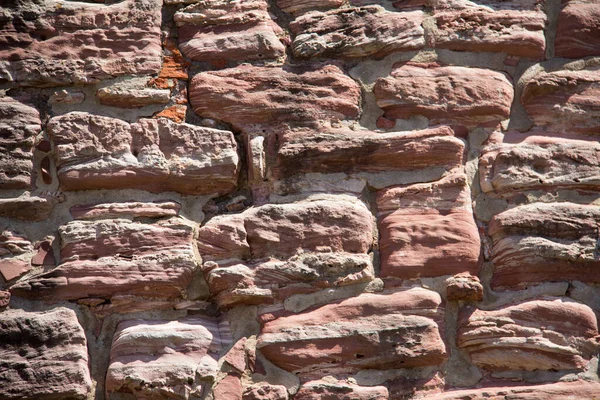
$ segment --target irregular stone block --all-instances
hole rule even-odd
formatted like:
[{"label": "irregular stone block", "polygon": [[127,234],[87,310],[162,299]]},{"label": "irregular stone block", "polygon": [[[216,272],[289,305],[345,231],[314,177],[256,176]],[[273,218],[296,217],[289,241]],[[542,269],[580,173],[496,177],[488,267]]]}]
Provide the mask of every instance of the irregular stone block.
[{"label": "irregular stone block", "polygon": [[446,280],[446,298],[450,301],[469,301],[478,302],[483,300],[483,288],[478,277],[465,274],[459,274]]},{"label": "irregular stone block", "polygon": [[521,101],[529,116],[537,126],[549,126],[553,132],[577,133],[593,135],[597,135],[600,128],[600,70],[589,62],[587,67],[578,67],[574,69],[563,69],[547,71],[540,70],[536,73],[526,74],[522,81],[524,85]]},{"label": "irregular stone block", "polygon": [[55,157],[61,187],[65,190],[116,189],[133,188],[156,192],[172,190],[186,194],[227,193],[236,187],[239,158],[235,141],[232,132],[176,123],[166,119],[141,119],[136,123],[130,124],[122,120],[79,112],[72,112],[52,119],[48,125],[48,131],[55,148]]},{"label": "irregular stone block", "polygon": [[12,257],[22,255],[33,251],[33,247],[31,243],[26,236],[6,230],[0,233],[0,257]]},{"label": "irregular stone block", "polygon": [[388,391],[386,387],[382,386],[376,386],[372,387],[360,386],[342,381],[330,382],[326,380],[319,380],[317,381],[310,381],[302,385],[294,397],[294,400],[320,400],[324,399],[333,400],[344,400],[348,399],[359,400],[388,400]]},{"label": "irregular stone block", "polygon": [[7,281],[17,278],[25,274],[30,271],[31,267],[30,263],[27,261],[19,259],[0,259],[0,275]]},{"label": "irregular stone block", "polygon": [[163,201],[150,203],[140,202],[114,203],[89,204],[83,205],[77,205],[70,208],[70,212],[73,218],[81,220],[108,219],[125,218],[141,218],[139,217],[153,218],[172,217],[178,215],[181,206],[179,203],[171,201]]},{"label": "irregular stone block", "polygon": [[174,218],[150,224],[122,219],[89,221],[72,221],[60,227],[59,232],[61,239],[61,264],[55,269],[18,283],[11,288],[13,295],[50,299],[65,299],[72,300],[90,297],[106,299],[118,294],[126,294],[153,297],[179,297],[190,282],[197,263],[193,245],[194,225],[178,218]]},{"label": "irregular stone block", "polygon": [[257,67],[249,65],[243,65],[237,68],[199,73],[192,78],[189,89],[191,105],[198,115],[224,121],[239,129],[247,131],[251,129],[259,130],[283,124],[293,124],[303,126],[314,125],[321,121],[327,121],[357,118],[360,112],[360,89],[357,83],[336,66],[330,65],[319,67]]},{"label": "irregular stone block", "polygon": [[296,315],[283,316],[265,324],[258,338],[257,347],[267,359],[279,367],[298,374],[313,372],[321,377],[330,373],[345,372],[368,369],[407,368],[439,365],[446,360],[446,350],[437,324],[443,319],[441,299],[437,293],[421,288],[395,290],[378,294],[363,294]]},{"label": "irregular stone block", "polygon": [[46,197],[30,196],[29,193],[27,193],[17,198],[4,198],[0,199],[0,217],[13,218],[21,220],[34,221],[44,221],[48,219],[52,212],[54,205],[58,200],[54,197]]},{"label": "irregular stone block", "polygon": [[366,6],[368,7],[338,9],[326,12],[312,12],[298,18],[290,24],[290,28],[295,37],[291,47],[295,56],[301,58],[321,57],[340,58],[383,57],[394,52],[416,50],[423,48],[425,44],[424,31],[421,25],[423,20],[423,11],[402,12],[389,12],[380,6]]},{"label": "irregular stone block", "polygon": [[473,215],[470,191],[464,172],[455,172],[436,182],[387,188],[378,192],[377,196],[378,218],[380,236],[381,276],[408,279],[420,277],[433,277],[468,272],[474,275],[478,275],[480,260],[480,237]]},{"label": "irregular stone block", "polygon": [[353,131],[348,129],[330,130],[320,133],[296,131],[282,133],[270,139],[270,142],[277,141],[276,164],[273,169],[274,177],[280,179],[299,173],[328,173],[343,172],[348,173],[364,171],[371,172],[378,172],[396,170],[404,170],[408,171],[434,167],[443,167],[450,169],[463,163],[464,141],[454,137],[454,133],[450,127],[442,126],[419,131],[379,133],[368,131]]},{"label": "irregular stone block", "polygon": [[325,200],[306,201],[292,204],[271,204],[247,210],[241,214],[216,217],[200,228],[198,247],[206,263],[205,268],[209,285],[219,305],[251,304],[270,303],[275,298],[282,299],[294,293],[294,288],[300,291],[315,291],[321,288],[357,283],[373,279],[373,269],[371,259],[367,254],[372,244],[372,215],[363,203],[341,196]]},{"label": "irregular stone block", "polygon": [[215,399],[242,400],[242,393],[243,389],[241,380],[238,376],[234,375],[228,375],[217,383],[217,384],[213,390],[213,392]]},{"label": "irregular stone block", "polygon": [[0,308],[3,308],[9,305],[11,296],[9,291],[0,290]]},{"label": "irregular stone block", "polygon": [[590,56],[600,56],[600,4],[594,0],[564,0],[558,18],[557,29],[555,43],[555,54],[558,57],[573,58],[580,58]]},{"label": "irregular stone block", "polygon": [[52,0],[34,3],[15,2],[7,4],[6,21],[0,31],[0,82],[13,82],[23,86],[47,87],[90,83],[120,75],[153,74],[160,70],[162,53],[161,42],[161,16],[162,0],[126,0],[109,4],[91,4],[83,2],[61,2]]},{"label": "irregular stone block", "polygon": [[505,211],[495,216],[490,222],[488,230],[493,242],[492,257],[494,272],[491,284],[496,289],[519,288],[540,282],[577,280],[584,282],[596,282],[600,277],[599,269],[600,261],[597,256],[598,224],[600,220],[600,206],[584,205],[565,202],[566,203],[535,203],[516,207]]},{"label": "irregular stone block", "polygon": [[60,307],[46,312],[28,312],[21,310],[7,310],[0,313],[0,373],[0,399],[87,399],[92,387],[88,365],[88,355],[85,333],[72,310]]},{"label": "irregular stone block", "polygon": [[543,59],[545,54],[545,40],[544,31],[547,20],[546,14],[541,7],[541,2],[529,1],[523,2],[498,0],[484,1],[478,1],[476,5],[469,1],[442,0],[429,2],[435,6],[433,17],[433,26],[427,38],[428,44],[431,47],[461,51],[484,52],[503,52],[514,56],[538,59]]},{"label": "irregular stone block", "polygon": [[159,398],[186,399],[200,397],[205,389],[205,385],[216,376],[218,370],[217,363],[218,355],[223,346],[217,321],[211,318],[192,316],[173,321],[153,321],[137,320],[121,322],[117,327],[110,351],[110,363],[106,376],[106,390],[108,398],[117,398],[117,395],[129,393],[138,399]]},{"label": "irregular stone block", "polygon": [[150,105],[156,105],[167,104],[170,99],[170,90],[162,89],[152,89],[148,88],[140,89],[121,87],[116,87],[112,86],[110,87],[102,88],[97,91],[96,96],[101,104],[122,108],[138,108]]},{"label": "irregular stone block", "polygon": [[243,400],[288,400],[288,393],[286,387],[282,385],[270,385],[263,383],[257,385],[248,387],[244,390],[243,397],[242,395]]},{"label": "irregular stone block", "polygon": [[591,357],[597,350],[598,329],[596,315],[588,306],[566,299],[546,297],[516,305],[511,305],[495,311],[474,310],[469,307],[463,309],[459,317],[459,325],[457,341],[460,348],[466,351],[475,365],[490,370],[570,370],[583,369]]},{"label": "irregular stone block", "polygon": [[506,134],[504,140],[491,143],[485,147],[479,161],[479,172],[481,187],[484,192],[496,194],[502,196],[509,196],[522,192],[532,190],[554,191],[563,189],[586,190],[596,191],[600,189],[600,161],[598,157],[600,146],[597,141],[585,140],[577,140],[585,138],[568,138],[556,136],[540,136],[533,132],[529,132],[526,136],[518,134]]},{"label": "irregular stone block", "polygon": [[32,185],[33,165],[33,148],[36,137],[41,132],[41,122],[39,112],[34,108],[10,97],[0,97],[0,189],[26,189]]},{"label": "irregular stone block", "polygon": [[298,15],[310,11],[331,9],[336,8],[344,4],[347,0],[276,0],[277,6],[283,11],[294,15]]},{"label": "irregular stone block", "polygon": [[390,119],[406,119],[420,114],[435,123],[454,122],[469,125],[494,124],[509,117],[513,94],[513,86],[503,73],[484,69],[453,66],[441,66],[437,64],[421,64],[408,62],[395,64],[389,77],[377,79],[373,92],[378,106],[384,110],[384,117]]},{"label": "irregular stone block", "polygon": [[234,1],[219,0],[208,2],[204,1],[193,4],[176,13],[174,18],[179,26],[179,41],[181,50],[187,57],[195,61],[215,62],[220,60],[229,61],[243,61],[276,59],[285,55],[285,46],[279,41],[279,36],[283,36],[283,31],[272,19],[269,13],[269,5],[266,0]]}]

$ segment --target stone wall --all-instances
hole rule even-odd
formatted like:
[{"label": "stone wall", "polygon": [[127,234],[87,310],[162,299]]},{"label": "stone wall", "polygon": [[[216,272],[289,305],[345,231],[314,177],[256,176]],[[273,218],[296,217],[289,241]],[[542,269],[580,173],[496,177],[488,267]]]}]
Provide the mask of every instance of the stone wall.
[{"label": "stone wall", "polygon": [[0,399],[209,399],[220,400],[545,399],[600,399],[598,371],[600,288],[600,1],[590,0],[4,0],[0,12]]}]

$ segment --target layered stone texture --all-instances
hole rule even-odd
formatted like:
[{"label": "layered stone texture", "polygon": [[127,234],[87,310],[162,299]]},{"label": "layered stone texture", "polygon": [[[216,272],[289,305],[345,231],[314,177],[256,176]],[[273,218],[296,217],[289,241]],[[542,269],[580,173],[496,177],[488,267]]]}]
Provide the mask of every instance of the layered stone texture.
[{"label": "layered stone texture", "polygon": [[21,310],[8,310],[0,312],[0,351],[2,355],[0,359],[0,399],[87,399],[93,388],[88,367],[88,357],[86,337],[74,311],[61,307],[43,312],[28,312]]},{"label": "layered stone texture", "polygon": [[466,272],[477,275],[479,269],[480,251],[480,238],[472,213],[470,191],[465,173],[455,172],[432,184],[418,184],[386,188],[377,193],[378,222],[380,234],[381,276],[405,278],[430,277],[456,274]]},{"label": "layered stone texture", "polygon": [[513,88],[511,83],[503,73],[484,69],[453,66],[443,66],[433,63],[427,64],[410,62],[395,64],[389,77],[378,79],[373,90],[378,106],[383,109],[385,119],[407,119],[416,115],[421,115],[427,118],[433,123],[453,122],[468,125],[477,125],[495,123],[508,118],[513,97]]},{"label": "layered stone texture", "polygon": [[281,58],[285,53],[285,48],[279,38],[283,36],[283,31],[272,18],[269,12],[269,3],[265,0],[237,1],[235,2],[220,0],[209,2],[197,2],[176,13],[174,19],[179,27],[179,43],[184,54],[189,58],[195,61],[211,62],[265,60]]},{"label": "layered stone texture", "polygon": [[197,74],[190,82],[190,101],[195,112],[199,115],[227,122],[237,129],[248,131],[259,131],[268,127],[284,124],[290,124],[302,126],[313,125],[323,121],[333,121],[356,118],[359,114],[360,92],[358,84],[343,72],[339,67],[332,65],[317,67],[293,66],[279,67],[257,67],[249,65],[243,65],[237,68]]},{"label": "layered stone texture", "polygon": [[493,242],[492,257],[494,264],[494,273],[491,283],[496,288],[522,287],[544,281],[561,281],[578,280],[586,282],[597,282],[597,256],[598,224],[600,208],[594,205],[584,205],[566,202],[562,203],[536,203],[514,207],[495,216],[489,224],[489,234]]},{"label": "layered stone texture", "polygon": [[156,398],[185,399],[198,398],[207,391],[216,376],[218,369],[217,364],[218,354],[226,343],[221,340],[217,320],[205,317],[189,317],[174,321],[155,321],[135,320],[121,322],[117,327],[110,352],[110,363],[106,377],[106,390],[108,398],[121,398],[117,395],[130,394],[139,399]]},{"label": "layered stone texture", "polygon": [[446,349],[440,333],[439,324],[443,318],[441,299],[437,293],[419,288],[396,290],[379,294],[366,294],[323,306],[300,314],[281,317],[264,325],[258,340],[258,348],[271,362],[283,369],[297,373],[314,373],[321,376],[334,372],[391,368],[399,366],[406,368],[439,365],[445,361]]},{"label": "layered stone texture", "polygon": [[387,400],[389,395],[387,388],[382,386],[368,387],[359,386],[354,384],[350,384],[345,382],[331,382],[327,380],[320,380],[316,381],[310,381],[304,384],[295,395],[293,399],[310,400],[324,399],[339,400],[351,398],[358,400]]},{"label": "layered stone texture", "polygon": [[[51,271],[30,278],[17,284],[11,288],[12,292],[27,297],[42,297],[48,299],[57,299],[108,298],[121,293],[151,297],[180,297],[189,284],[197,263],[193,242],[194,232],[194,224],[179,218],[164,218],[152,223],[123,218],[105,219],[112,216],[110,208],[103,212],[96,208],[96,220],[74,220],[60,227],[59,232],[61,240],[60,265]],[[110,277],[106,276],[106,271],[110,271]],[[146,206],[153,207],[153,203]]]},{"label": "layered stone texture", "polygon": [[188,194],[227,193],[236,187],[239,158],[232,132],[201,127],[183,123],[179,124],[166,119],[143,119],[131,124],[119,119],[78,112],[73,112],[52,119],[48,125],[48,131],[55,148],[55,158],[61,187],[66,190],[139,188],[153,192],[174,191]]},{"label": "layered stone texture", "polygon": [[492,311],[465,309],[459,319],[458,340],[459,347],[466,350],[474,364],[486,369],[499,370],[572,370],[583,369],[597,348],[598,329],[596,314],[587,306],[568,299],[550,298],[542,298]]},{"label": "layered stone texture", "polygon": [[232,306],[238,304],[250,304],[271,303],[274,298],[283,299],[295,293],[310,293],[323,288],[348,285],[373,279],[372,261],[368,253],[373,243],[371,214],[362,202],[341,196],[323,200],[308,201],[292,204],[272,204],[250,209],[240,214],[229,215],[213,218],[199,230],[198,247],[205,261],[204,268],[211,291],[221,306]]},{"label": "layered stone texture", "polygon": [[423,15],[422,11],[415,11],[403,13],[386,11],[380,6],[368,6],[356,8],[343,8],[320,13],[318,12],[309,13],[298,18],[289,25],[294,37],[292,49],[295,56],[300,58],[319,57],[346,58],[356,58],[369,56],[376,57],[381,57],[397,51],[406,51],[415,50],[425,47],[424,32],[422,27]]},{"label": "layered stone texture", "polygon": [[160,35],[162,2],[158,0],[128,0],[105,4],[97,4],[81,2],[65,2],[50,0],[42,2],[14,2],[5,5],[5,22],[0,31],[0,81],[15,83],[25,86],[42,87],[92,83],[101,79],[130,74],[151,74],[160,71],[162,53]]},{"label": "layered stone texture", "polygon": [[562,6],[558,19],[555,46],[555,53],[557,57],[576,58],[600,55],[600,5],[596,2],[592,0],[567,0],[561,2]]}]

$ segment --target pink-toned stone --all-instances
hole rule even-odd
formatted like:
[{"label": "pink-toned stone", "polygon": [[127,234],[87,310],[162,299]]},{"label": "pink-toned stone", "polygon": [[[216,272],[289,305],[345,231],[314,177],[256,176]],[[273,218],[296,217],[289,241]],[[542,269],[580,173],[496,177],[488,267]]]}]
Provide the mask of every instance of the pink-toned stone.
[{"label": "pink-toned stone", "polygon": [[400,376],[392,380],[388,383],[390,399],[406,399],[421,398],[425,396],[435,394],[437,395],[443,393],[445,386],[445,380],[439,371],[424,378],[413,378],[404,376]]},{"label": "pink-toned stone", "polygon": [[583,62],[577,68],[552,70],[545,71],[540,69],[537,74],[529,75],[523,80],[524,86],[521,97],[521,101],[530,118],[539,126],[546,126],[553,132],[577,133],[591,135],[597,135],[600,129],[600,70],[594,65],[593,61]]},{"label": "pink-toned stone", "polygon": [[211,318],[194,316],[172,321],[155,321],[135,320],[121,322],[117,327],[110,351],[110,363],[106,376],[106,396],[130,393],[139,399],[160,398],[189,399],[191,397],[200,397],[205,390],[205,379],[213,379],[217,373],[217,357],[224,344],[221,339],[217,321]]},{"label": "pink-toned stone", "polygon": [[531,1],[524,2],[496,0],[480,2],[479,6],[469,1],[442,0],[429,2],[436,8],[433,17],[433,28],[429,32],[427,39],[428,45],[432,47],[462,51],[485,52],[503,52],[514,56],[543,59],[545,54],[545,40],[544,31],[547,21],[546,14],[541,6],[541,2]]},{"label": "pink-toned stone", "polygon": [[276,0],[278,7],[283,11],[294,15],[298,15],[310,11],[333,9],[338,7],[344,4],[346,0]]},{"label": "pink-toned stone", "polygon": [[236,143],[231,132],[192,125],[184,123],[179,124],[166,119],[141,119],[137,122],[130,124],[122,120],[79,112],[72,112],[49,120],[48,131],[55,147],[55,158],[61,187],[66,190],[114,189],[130,188],[141,189],[153,192],[175,191],[187,194],[227,193],[236,187],[239,160]]},{"label": "pink-toned stone", "polygon": [[361,369],[407,368],[440,365],[446,358],[446,350],[437,324],[443,319],[443,310],[438,293],[419,288],[393,290],[379,294],[365,294],[323,306],[300,314],[280,317],[263,325],[257,347],[266,358],[280,368],[297,373],[313,373],[321,377],[330,373],[354,371]]},{"label": "pink-toned stone", "polygon": [[88,367],[88,354],[85,334],[74,311],[62,307],[44,312],[28,312],[21,310],[6,310],[0,313],[0,351],[2,355],[0,359],[0,399],[37,399],[44,400],[67,399],[87,399],[91,394],[92,384]]},{"label": "pink-toned stone", "polygon": [[288,400],[288,395],[286,387],[281,385],[271,385],[263,383],[252,386],[246,388],[242,396],[243,400]]},{"label": "pink-toned stone", "polygon": [[33,165],[33,148],[36,137],[41,132],[41,124],[39,112],[34,108],[16,99],[9,97],[0,97],[0,189],[23,189],[28,188],[32,185]]},{"label": "pink-toned stone", "polygon": [[42,87],[92,83],[99,80],[121,75],[158,73],[161,66],[161,14],[162,0],[126,0],[109,4],[93,4],[82,2],[63,2],[14,3],[8,5],[5,14],[7,19],[0,30],[0,81],[14,82],[24,86]]},{"label": "pink-toned stone", "polygon": [[151,105],[163,105],[169,102],[171,95],[171,90],[163,89],[139,88],[141,89],[113,86],[110,87],[102,88],[96,92],[96,96],[101,104],[122,108],[138,108]]},{"label": "pink-toned stone", "polygon": [[555,43],[555,55],[558,57],[577,58],[600,55],[600,4],[594,0],[566,0],[562,2],[562,8],[558,17],[557,29]]},{"label": "pink-toned stone", "polygon": [[494,311],[477,310],[467,307],[461,310],[457,341],[459,347],[467,352],[475,365],[490,370],[568,370],[583,369],[598,349],[598,328],[596,315],[592,309],[587,306],[568,299],[545,297],[539,299],[505,307]]},{"label": "pink-toned stone", "polygon": [[314,125],[320,122],[357,118],[360,112],[360,89],[357,83],[342,72],[340,68],[334,65],[314,66],[259,67],[248,65],[243,65],[237,68],[199,73],[191,81],[189,90],[191,105],[198,115],[227,122],[237,129],[247,130],[259,130],[283,124],[291,124],[303,126]]},{"label": "pink-toned stone", "polygon": [[450,301],[468,301],[477,302],[483,300],[483,288],[478,277],[467,274],[460,274],[446,280],[446,298]]},{"label": "pink-toned stone", "polygon": [[380,234],[381,276],[402,278],[431,277],[468,272],[477,276],[480,260],[480,240],[478,230],[474,220],[471,204],[470,191],[464,172],[455,172],[436,182],[387,188],[378,192],[377,199],[379,228]]},{"label": "pink-toned stone", "polygon": [[7,230],[0,233],[0,257],[5,257],[16,256],[27,253],[32,252],[33,248],[31,243],[26,236]]},{"label": "pink-toned stone", "polygon": [[229,375],[218,382],[213,391],[215,399],[242,400],[242,391],[243,389],[241,381],[239,377],[234,375]]},{"label": "pink-toned stone", "polygon": [[4,280],[9,281],[17,278],[24,275],[31,269],[31,265],[28,261],[17,259],[8,259],[0,259],[0,273],[4,279]]},{"label": "pink-toned stone", "polygon": [[473,389],[453,390],[423,398],[423,400],[456,400],[475,399],[498,400],[506,400],[507,398],[517,400],[578,399],[593,399],[600,396],[600,384],[596,382],[592,382],[580,380],[569,382],[568,381],[538,385],[489,387],[481,389]]},{"label": "pink-toned stone", "polygon": [[138,218],[142,217],[155,218],[172,217],[178,215],[181,205],[173,201],[158,201],[156,202],[137,202],[115,203],[105,203],[95,204],[77,205],[70,208],[70,212],[73,218],[81,220],[108,219],[119,218]]},{"label": "pink-toned stone", "polygon": [[596,282],[600,277],[598,270],[600,263],[597,256],[598,224],[600,220],[600,206],[585,205],[563,202],[561,203],[535,203],[516,207],[505,211],[495,216],[490,222],[488,230],[493,242],[492,257],[494,272],[491,284],[495,289],[521,288],[536,283],[550,281],[565,281],[576,280],[586,282]]},{"label": "pink-toned stone", "polygon": [[34,246],[37,250],[36,254],[32,258],[30,263],[34,266],[55,266],[56,264],[53,250],[51,241],[47,240],[38,243]]},{"label": "pink-toned stone", "polygon": [[124,293],[150,297],[179,297],[190,282],[197,263],[193,245],[194,225],[176,217],[168,220],[161,220],[153,224],[123,220],[72,221],[58,229],[61,239],[61,263],[57,268],[19,283],[11,288],[12,293],[20,296],[51,299],[67,299],[72,300],[90,297],[105,298]]},{"label": "pink-toned stone", "polygon": [[210,220],[203,226],[199,229],[198,240],[198,249],[204,261],[211,261],[223,259],[246,259],[250,258],[250,248],[247,239],[247,234],[245,226],[245,220],[243,215],[225,215],[215,217]]},{"label": "pink-toned stone", "polygon": [[540,136],[542,132],[530,132],[526,135],[514,133],[505,135],[504,140],[492,143],[485,147],[479,161],[479,172],[481,187],[484,192],[505,196],[509,196],[526,191],[535,190],[554,191],[564,189],[587,190],[600,190],[600,162],[598,155],[600,148],[598,142],[587,137]]},{"label": "pink-toned stone", "polygon": [[367,387],[341,381],[316,380],[318,381],[310,381],[302,385],[294,397],[294,400],[383,400],[388,400],[388,391],[386,387],[380,386]]},{"label": "pink-toned stone", "polygon": [[321,57],[340,58],[383,57],[394,52],[416,50],[423,48],[425,44],[424,31],[422,27],[423,15],[422,11],[400,12],[389,12],[380,6],[365,6],[367,7],[337,9],[325,12],[312,12],[299,17],[290,24],[290,29],[294,36],[292,50],[295,56],[301,58]]},{"label": "pink-toned stone", "polygon": [[176,13],[174,18],[179,26],[179,41],[182,52],[189,58],[195,61],[216,62],[221,61],[243,61],[276,59],[282,57],[285,53],[285,48],[278,37],[283,36],[283,31],[272,18],[270,14],[268,0],[249,0],[238,2],[219,0],[193,4]]},{"label": "pink-toned stone", "polygon": [[245,347],[247,340],[246,336],[235,343],[233,347],[227,352],[223,358],[228,364],[236,369],[242,374],[246,369],[247,364],[246,359],[246,352]]},{"label": "pink-toned stone", "polygon": [[10,302],[10,300],[11,296],[9,291],[0,290],[0,308],[7,307]]},{"label": "pink-toned stone", "polygon": [[29,221],[44,221],[48,219],[52,212],[54,204],[59,200],[53,197],[47,197],[31,196],[27,193],[17,198],[4,198],[0,199],[0,217],[12,218]]},{"label": "pink-toned stone", "polygon": [[425,116],[434,123],[453,122],[469,125],[494,124],[509,117],[513,96],[513,86],[503,73],[484,69],[453,66],[441,66],[437,64],[409,63],[395,64],[389,77],[377,79],[373,90],[378,106],[384,110],[384,117],[390,119],[404,119],[419,115]]},{"label": "pink-toned stone", "polygon": [[328,130],[320,133],[298,131],[286,132],[273,137],[269,140],[278,142],[275,166],[273,172],[274,177],[281,179],[299,173],[326,173],[343,172],[347,173],[364,171],[373,172],[400,170],[408,171],[434,167],[454,168],[462,163],[464,150],[464,142],[454,136],[453,130],[448,125],[418,131],[379,133],[368,131],[354,131],[347,129]]}]

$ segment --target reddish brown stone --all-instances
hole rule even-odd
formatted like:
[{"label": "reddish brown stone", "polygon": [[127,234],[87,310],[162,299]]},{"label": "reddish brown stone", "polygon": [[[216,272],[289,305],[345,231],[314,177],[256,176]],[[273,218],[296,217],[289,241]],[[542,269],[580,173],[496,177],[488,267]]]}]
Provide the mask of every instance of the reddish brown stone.
[{"label": "reddish brown stone", "polygon": [[239,377],[233,375],[229,375],[219,381],[213,391],[215,399],[242,400],[242,390],[243,390],[241,381]]},{"label": "reddish brown stone", "polygon": [[563,189],[588,190],[595,191],[600,189],[600,161],[597,155],[600,150],[600,146],[597,141],[584,137],[573,137],[547,136],[535,135],[539,132],[530,132],[526,135],[512,133],[504,136],[504,140],[491,143],[485,147],[479,161],[479,172],[481,187],[484,192],[507,196],[526,191],[533,190],[555,191]]},{"label": "reddish brown stone", "polygon": [[418,184],[388,188],[378,192],[377,202],[380,236],[381,276],[402,278],[431,277],[467,272],[476,275],[479,269],[480,255],[480,238],[471,207],[470,191],[465,174],[461,172],[449,175],[436,183]]},{"label": "reddish brown stone", "polygon": [[310,11],[331,9],[336,8],[340,6],[345,3],[345,0],[276,0],[278,6],[282,11],[296,15],[304,13]]},{"label": "reddish brown stone", "polygon": [[0,308],[2,308],[8,306],[10,302],[10,298],[11,298],[10,292],[2,290],[0,290]]},{"label": "reddish brown stone", "polygon": [[497,289],[518,288],[541,282],[552,281],[565,281],[576,280],[586,282],[597,282],[600,278],[599,267],[600,263],[597,256],[598,225],[600,221],[600,207],[592,205],[583,205],[565,202],[563,203],[535,203],[516,207],[500,213],[491,220],[488,230],[493,242],[492,257],[494,264],[494,273],[491,283],[492,287]]},{"label": "reddish brown stone", "polygon": [[0,259],[0,274],[3,276],[4,280],[9,281],[17,278],[27,273],[31,269],[31,265],[28,261],[17,259]]},{"label": "reddish brown stone", "polygon": [[179,41],[182,52],[189,58],[195,61],[216,62],[220,60],[229,61],[243,61],[276,59],[285,55],[285,47],[280,41],[278,36],[283,36],[282,30],[272,19],[268,10],[268,0],[247,0],[240,2],[218,0],[209,2],[200,2],[191,5],[176,13],[174,18],[179,26]]},{"label": "reddish brown stone", "polygon": [[548,126],[553,132],[578,133],[592,135],[597,135],[600,128],[600,70],[591,62],[583,62],[576,69],[540,70],[537,74],[529,75],[523,80],[524,88],[521,97],[521,101],[530,118],[539,126]]},{"label": "reddish brown stone", "polygon": [[234,346],[227,352],[223,358],[227,363],[241,373],[243,373],[246,369],[247,364],[246,357],[246,351],[245,347],[247,340],[246,336],[236,342]]},{"label": "reddish brown stone", "polygon": [[390,119],[409,118],[419,114],[428,118],[434,123],[453,122],[469,125],[475,125],[496,123],[509,117],[513,94],[513,86],[503,73],[490,70],[452,66],[441,66],[434,64],[400,63],[395,65],[389,77],[378,79],[373,90],[378,106],[384,110],[384,117]]},{"label": "reddish brown stone", "polygon": [[263,383],[245,388],[243,395],[243,400],[288,400],[288,394],[285,386],[279,385],[270,385]]},{"label": "reddish brown stone", "polygon": [[[223,345],[220,336],[217,321],[207,317],[202,318],[193,316],[173,321],[150,321],[138,320],[121,322],[117,327],[110,352],[110,363],[106,376],[107,396],[133,394],[139,399],[162,398],[168,393],[168,398],[184,399],[191,398],[199,398],[205,390],[206,379],[213,379],[217,373],[217,356]],[[231,397],[221,397],[226,400]]]},{"label": "reddish brown stone", "polygon": [[29,221],[43,221],[47,220],[52,212],[54,204],[59,199],[52,197],[45,197],[31,196],[27,193],[17,198],[4,198],[0,199],[0,217],[12,218]]},{"label": "reddish brown stone", "polygon": [[247,239],[247,234],[245,226],[245,219],[242,214],[238,216],[230,215],[214,217],[199,229],[198,242],[198,249],[204,261],[211,261],[230,258],[243,260],[250,258],[250,248]]},{"label": "reddish brown stone", "polygon": [[6,5],[6,20],[0,32],[0,80],[14,82],[24,86],[61,86],[71,84],[84,84],[120,75],[143,74],[153,74],[160,70],[162,53],[160,41],[161,12],[162,0],[127,0],[108,4],[92,4],[80,2],[55,3],[51,2],[25,3],[15,2]]},{"label": "reddish brown stone", "polygon": [[115,203],[107,203],[95,204],[77,205],[70,208],[70,212],[73,218],[83,220],[105,219],[128,218],[137,218],[141,217],[154,218],[172,217],[178,215],[181,206],[179,203],[171,201],[162,201],[149,203],[139,202]]},{"label": "reddish brown stone", "polygon": [[478,277],[466,274],[462,274],[453,277],[446,280],[446,298],[450,301],[468,301],[477,302],[483,300],[483,288]]},{"label": "reddish brown stone", "polygon": [[56,263],[51,241],[46,240],[36,244],[37,252],[30,261],[33,266],[55,266]]},{"label": "reddish brown stone", "polygon": [[439,372],[438,372],[424,378],[413,378],[401,376],[390,381],[389,384],[389,389],[390,399],[406,399],[421,398],[427,395],[436,394],[440,394],[444,391],[445,383],[444,379]]},{"label": "reddish brown stone", "polygon": [[48,125],[48,130],[55,147],[55,157],[61,187],[66,190],[111,189],[133,188],[156,192],[173,190],[187,194],[227,193],[236,187],[239,158],[237,154],[236,144],[232,132],[200,127],[184,123],[178,124],[166,119],[141,119],[136,123],[130,124],[122,120],[79,112],[73,112],[52,119]]},{"label": "reddish brown stone", "polygon": [[261,331],[257,347],[265,357],[280,368],[297,373],[314,373],[321,377],[330,373],[345,372],[366,368],[372,369],[405,368],[439,365],[445,361],[446,350],[437,324],[444,317],[438,293],[419,288],[412,288],[374,294],[364,294],[296,315],[281,317],[265,324]]},{"label": "reddish brown stone", "polygon": [[419,131],[379,133],[368,131],[353,131],[348,129],[328,130],[323,133],[315,133],[298,131],[279,134],[269,140],[279,142],[273,175],[279,179],[299,173],[318,172],[322,173],[343,172],[347,173],[364,171],[375,172],[399,170],[411,171],[431,167],[442,167],[450,169],[463,163],[464,143],[455,137],[451,128],[448,125]]},{"label": "reddish brown stone", "polygon": [[[0,189],[28,189],[32,184],[33,160],[33,147],[36,136],[41,132],[41,124],[39,112],[34,108],[10,97],[0,97]],[[0,42],[2,37],[0,33]]]},{"label": "reddish brown stone", "polygon": [[388,400],[388,389],[382,386],[367,387],[354,384],[347,383],[343,381],[334,381],[330,382],[325,380],[310,381],[302,385],[294,397],[294,400],[384,400]]},{"label": "reddish brown stone", "polygon": [[187,109],[187,107],[182,105],[173,105],[175,106],[168,107],[163,110],[154,116],[156,118],[166,118],[171,120],[177,123],[181,123],[185,121]]},{"label": "reddish brown stone", "polygon": [[159,74],[159,79],[177,79],[188,80],[187,68],[192,64],[183,57],[175,42],[169,39],[164,47],[169,51],[169,55],[164,56],[161,70]]},{"label": "reddish brown stone", "polygon": [[555,55],[558,57],[577,58],[600,55],[600,4],[595,0],[564,0],[558,18],[557,29],[555,43]]},{"label": "reddish brown stone", "polygon": [[18,256],[22,254],[33,252],[33,248],[31,243],[26,236],[15,233],[8,230],[6,230],[0,233],[0,257],[5,257]]},{"label": "reddish brown stone", "polygon": [[163,105],[169,102],[171,95],[170,90],[164,89],[140,88],[129,88],[125,86],[114,85],[102,88],[96,92],[96,96],[101,104],[121,108],[138,108],[151,105]]},{"label": "reddish brown stone", "polygon": [[467,352],[475,365],[490,370],[567,370],[584,369],[593,354],[597,353],[598,326],[595,314],[588,306],[566,299],[546,297],[520,304],[508,306],[494,311],[474,310],[469,307],[462,309],[459,319],[458,340],[459,347]]},{"label": "reddish brown stone", "polygon": [[424,31],[422,27],[423,15],[422,11],[415,11],[403,13],[397,12],[389,12],[380,6],[367,6],[359,8],[347,8],[337,9],[325,12],[312,12],[299,17],[290,24],[290,28],[295,37],[291,47],[295,56],[301,58],[321,57],[340,58],[382,57],[397,51],[419,50],[425,46]]},{"label": "reddish brown stone", "polygon": [[0,359],[0,399],[34,399],[45,400],[68,399],[86,399],[92,396],[92,383],[88,366],[88,354],[85,334],[74,311],[62,307],[44,312],[28,312],[21,310],[6,310],[0,313],[0,351],[2,355]]},{"label": "reddish brown stone", "polygon": [[322,121],[358,118],[360,110],[360,88],[356,82],[344,74],[337,66],[331,65],[316,67],[257,67],[249,65],[243,65],[237,68],[199,73],[192,78],[189,89],[191,105],[198,115],[224,121],[239,129],[258,130],[282,124],[293,124],[303,126],[314,125]]}]

